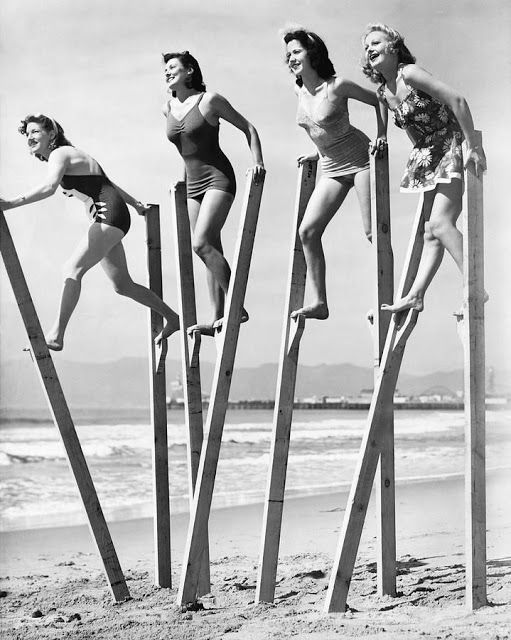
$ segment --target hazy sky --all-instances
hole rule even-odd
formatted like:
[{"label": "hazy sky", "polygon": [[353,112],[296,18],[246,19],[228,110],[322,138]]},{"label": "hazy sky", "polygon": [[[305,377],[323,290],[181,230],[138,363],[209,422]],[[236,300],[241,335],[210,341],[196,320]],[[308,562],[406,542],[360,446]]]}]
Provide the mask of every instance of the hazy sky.
[{"label": "hazy sky", "polygon": [[[252,366],[278,358],[296,182],[296,157],[312,145],[295,123],[296,108],[293,81],[283,63],[283,48],[277,31],[287,22],[302,23],[324,37],[338,73],[371,87],[359,70],[360,35],[368,21],[384,21],[400,29],[420,64],[467,96],[477,127],[483,131],[489,167],[485,181],[486,285],[491,297],[486,309],[487,364],[506,369],[511,348],[511,310],[509,296],[510,207],[506,184],[510,177],[509,146],[511,11],[508,0],[406,1],[299,0],[244,2],[238,1],[88,0],[79,3],[66,0],[3,0],[0,11],[2,49],[0,191],[4,197],[16,196],[44,179],[45,165],[30,157],[16,125],[27,112],[45,112],[61,122],[70,140],[94,156],[113,179],[139,199],[160,203],[163,219],[164,298],[177,308],[174,245],[171,233],[168,187],[181,174],[179,155],[166,138],[161,106],[166,98],[160,52],[188,49],[199,59],[208,88],[220,92],[257,127],[262,140],[267,176],[246,301],[252,320],[241,329],[237,363]],[[355,196],[351,194],[324,235],[331,317],[327,322],[309,322],[302,344],[301,361],[307,364],[346,362],[371,366],[372,344],[363,318],[372,304],[373,271],[370,248],[364,238]],[[62,265],[88,225],[81,203],[57,193],[51,199],[5,213],[44,329],[52,323],[60,294]],[[68,331],[63,359],[101,361],[147,353],[147,315],[143,308],[114,294],[101,268],[96,268],[84,278],[82,298]],[[426,298],[426,309],[408,346],[403,368],[412,373],[458,368],[463,360],[452,313],[461,304],[461,278],[447,256]],[[398,185],[410,148],[406,134],[390,124],[392,231],[397,281],[417,203],[416,195],[398,193]],[[223,236],[227,258],[232,256],[246,169],[252,161],[243,134],[223,123],[220,143],[236,169],[239,191]],[[0,272],[2,332],[1,359],[18,358],[27,340],[3,267]],[[146,281],[145,223],[133,213],[131,230],[124,242],[133,278]],[[374,113],[366,106],[351,104],[352,122],[372,136],[375,129]],[[197,261],[199,318],[210,317],[203,269]],[[169,357],[180,357],[176,337],[169,344]],[[205,357],[215,357],[210,345]]]}]

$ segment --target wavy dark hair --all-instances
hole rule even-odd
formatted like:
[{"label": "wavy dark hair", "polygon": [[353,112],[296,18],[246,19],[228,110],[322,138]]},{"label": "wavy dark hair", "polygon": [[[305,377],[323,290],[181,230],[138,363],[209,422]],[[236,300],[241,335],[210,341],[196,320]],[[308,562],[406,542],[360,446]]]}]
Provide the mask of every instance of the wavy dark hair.
[{"label": "wavy dark hair", "polygon": [[[369,34],[376,31],[380,31],[386,35],[389,41],[388,51],[397,54],[399,64],[411,64],[415,63],[416,59],[411,53],[405,44],[403,36],[396,30],[384,24],[373,23],[368,25],[362,37],[362,44],[365,45],[365,40]],[[385,82],[383,75],[371,67],[364,52],[361,63],[363,73],[374,83],[381,84]]]},{"label": "wavy dark hair", "polygon": [[[187,51],[183,51],[181,52],[177,52],[163,53],[162,55],[163,63],[165,64],[171,59],[177,59],[186,68],[192,68],[193,72],[188,86],[199,91],[206,91],[206,85],[204,84],[202,72],[199,64],[196,58]],[[175,91],[171,93],[175,96]]]},{"label": "wavy dark hair", "polygon": [[[55,134],[55,138],[53,142],[53,147],[56,148],[63,146],[73,146],[71,142],[66,137],[62,126],[52,118],[43,114],[29,114],[22,120],[20,125],[18,128],[19,133],[26,136],[27,134],[27,128],[30,123],[35,123],[40,125],[46,132]],[[48,160],[36,152],[35,157],[42,161],[46,161]]]},{"label": "wavy dark hair", "polygon": [[[335,69],[329,57],[328,50],[324,42],[316,33],[309,31],[303,27],[291,27],[281,31],[283,40],[286,45],[293,40],[297,40],[306,50],[312,67],[322,79],[327,80],[335,75]],[[303,82],[299,76],[295,82],[300,88],[303,84]]]}]

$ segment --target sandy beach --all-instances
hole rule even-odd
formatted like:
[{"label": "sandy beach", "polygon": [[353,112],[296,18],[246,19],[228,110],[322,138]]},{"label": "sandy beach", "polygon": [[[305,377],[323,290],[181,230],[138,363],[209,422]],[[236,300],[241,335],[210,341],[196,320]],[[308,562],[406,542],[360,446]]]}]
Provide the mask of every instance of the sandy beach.
[{"label": "sandy beach", "polygon": [[262,504],[213,510],[210,523],[212,594],[202,599],[204,610],[181,612],[175,601],[187,523],[186,514],[175,515],[172,526],[173,589],[162,589],[153,585],[152,521],[148,519],[111,523],[111,530],[132,597],[128,602],[114,605],[86,526],[8,532],[1,535],[1,613],[2,637],[22,640],[59,638],[194,639],[238,638],[249,640],[296,637],[327,640],[341,636],[347,638],[483,638],[503,640],[511,636],[511,514],[507,504],[511,489],[511,470],[489,472],[487,493],[488,605],[472,614],[464,606],[464,580],[463,479],[456,477],[400,485],[397,489],[397,520],[398,596],[394,598],[376,596],[374,503],[370,508],[345,614],[326,614],[322,611],[329,573],[347,498],[346,493],[292,498],[286,501],[275,604],[254,605],[262,509]]}]

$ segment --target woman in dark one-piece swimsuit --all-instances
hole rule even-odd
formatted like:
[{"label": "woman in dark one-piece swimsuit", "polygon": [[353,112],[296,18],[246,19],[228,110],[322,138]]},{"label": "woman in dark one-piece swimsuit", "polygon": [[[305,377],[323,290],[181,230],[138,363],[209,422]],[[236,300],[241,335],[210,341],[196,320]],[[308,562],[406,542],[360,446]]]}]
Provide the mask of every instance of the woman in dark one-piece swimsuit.
[{"label": "woman in dark one-piece swimsuit", "polygon": [[22,196],[9,200],[0,199],[0,208],[7,210],[42,200],[53,195],[60,184],[65,195],[76,197],[84,202],[87,214],[92,222],[86,235],[77,247],[64,268],[64,284],[58,316],[46,337],[47,344],[50,349],[60,351],[63,347],[65,330],[80,297],[82,277],[99,262],[118,293],[151,308],[165,318],[166,322],[162,331],[155,340],[157,344],[179,329],[179,319],[176,313],[153,292],[132,280],[128,271],[122,240],[130,227],[130,216],[126,203],[135,208],[139,214],[144,214],[149,208],[111,182],[95,159],[75,147],[66,139],[62,127],[53,119],[42,114],[28,116],[22,121],[19,131],[26,136],[30,152],[39,159],[48,163],[48,174],[44,183]]},{"label": "woman in dark one-piece swimsuit", "polygon": [[[214,324],[224,316],[224,297],[227,292],[230,276],[230,268],[223,255],[221,240],[221,232],[234,198],[236,190],[234,171],[229,161],[220,148],[218,139],[220,118],[226,120],[245,133],[253,157],[255,178],[257,182],[265,173],[260,142],[255,127],[233,108],[227,100],[217,93],[207,92],[197,60],[188,52],[164,54],[165,77],[171,97],[165,105],[164,112],[167,119],[167,138],[175,144],[185,163],[188,205],[188,211],[193,231],[193,249],[207,267],[208,287],[213,306],[213,318],[211,323],[197,325],[188,329],[198,329],[205,335],[214,335]],[[242,321],[248,320],[248,314],[243,312]]]}]

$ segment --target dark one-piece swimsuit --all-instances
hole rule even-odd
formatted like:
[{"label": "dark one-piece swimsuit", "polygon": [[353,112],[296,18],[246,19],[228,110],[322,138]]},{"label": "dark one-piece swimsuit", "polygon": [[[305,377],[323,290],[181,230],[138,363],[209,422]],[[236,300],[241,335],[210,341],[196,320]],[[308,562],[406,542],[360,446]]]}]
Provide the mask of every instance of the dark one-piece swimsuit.
[{"label": "dark one-piece swimsuit", "polygon": [[233,169],[229,161],[219,146],[219,125],[215,126],[206,121],[199,108],[199,104],[204,94],[201,94],[192,108],[179,120],[172,115],[169,103],[167,110],[167,136],[170,141],[175,144],[184,161],[186,170],[187,192],[188,197],[200,200],[207,190],[215,189],[235,195],[236,191],[236,183]]},{"label": "dark one-piece swimsuit", "polygon": [[101,223],[118,228],[126,234],[130,227],[131,222],[128,207],[118,191],[101,169],[101,174],[95,175],[64,175],[60,184],[65,195],[69,197],[73,196],[84,202],[87,215],[93,222]]}]

